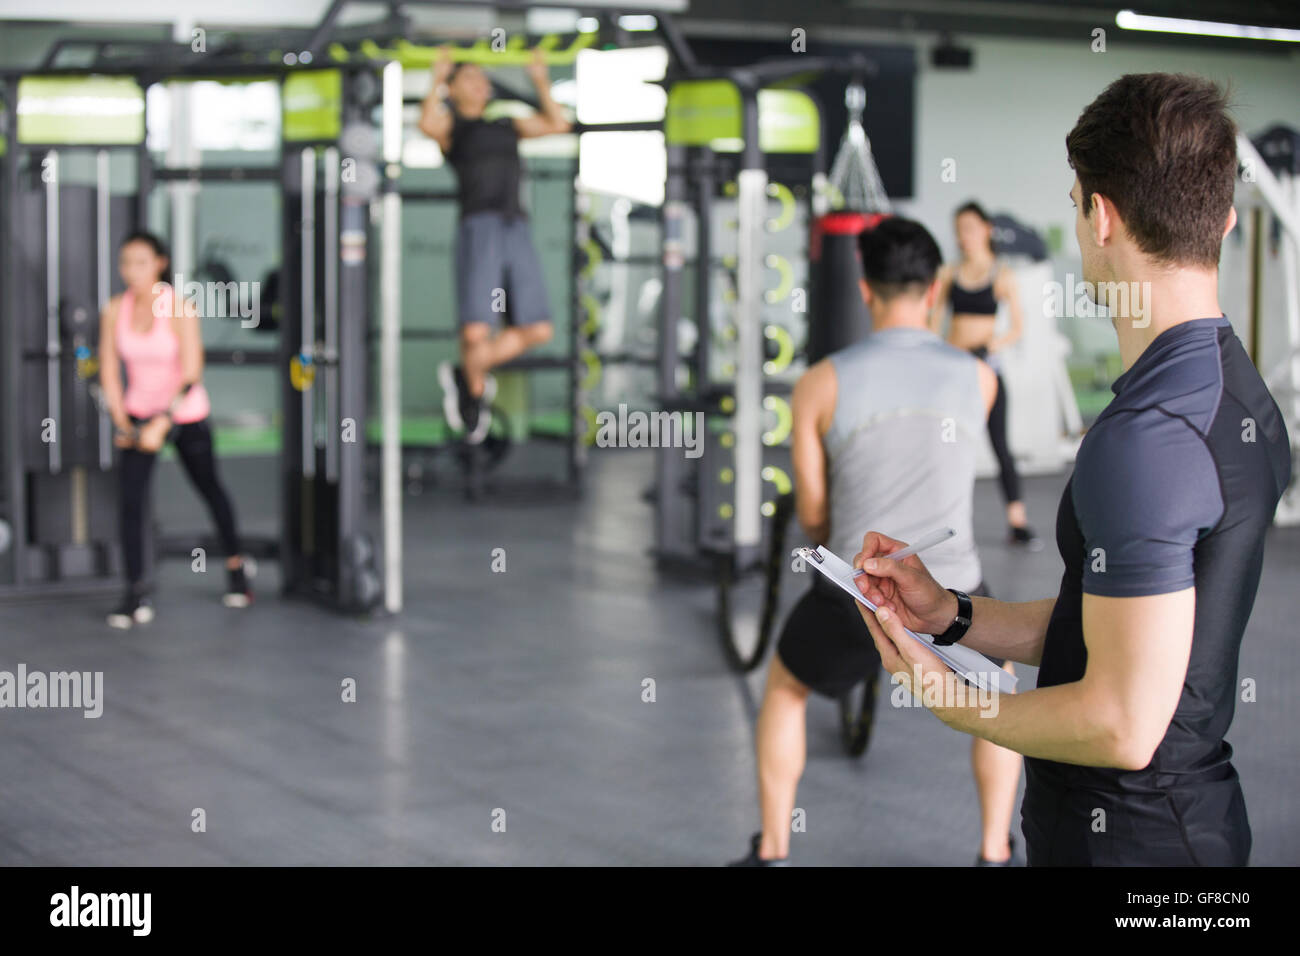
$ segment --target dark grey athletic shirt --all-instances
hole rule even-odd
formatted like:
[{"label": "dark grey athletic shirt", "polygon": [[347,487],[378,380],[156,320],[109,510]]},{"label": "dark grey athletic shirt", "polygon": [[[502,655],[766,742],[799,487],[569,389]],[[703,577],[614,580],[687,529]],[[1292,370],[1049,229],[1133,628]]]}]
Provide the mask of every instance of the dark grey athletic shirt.
[{"label": "dark grey athletic shirt", "polygon": [[1256,594],[1263,558],[1263,539],[1291,473],[1289,441],[1280,411],[1225,317],[1187,321],[1160,334],[1113,385],[1115,397],[1084,438],[1057,516],[1057,545],[1066,567],[1045,640],[1038,686],[1047,687],[1080,680],[1087,664],[1080,610],[1083,593],[1127,598],[1196,588],[1194,635],[1187,675],[1173,720],[1148,767],[1140,771],[1075,766],[1042,759],[1027,759],[1027,787],[1022,812],[1030,864],[1245,865],[1252,841],[1239,783],[1225,736],[1234,714],[1239,649]]},{"label": "dark grey athletic shirt", "polygon": [[510,220],[524,215],[520,199],[520,186],[522,166],[518,150],[519,138],[512,119],[504,117],[495,120],[469,119],[454,113],[451,148],[446,157],[457,173],[460,214],[462,218],[482,212],[497,212]]}]

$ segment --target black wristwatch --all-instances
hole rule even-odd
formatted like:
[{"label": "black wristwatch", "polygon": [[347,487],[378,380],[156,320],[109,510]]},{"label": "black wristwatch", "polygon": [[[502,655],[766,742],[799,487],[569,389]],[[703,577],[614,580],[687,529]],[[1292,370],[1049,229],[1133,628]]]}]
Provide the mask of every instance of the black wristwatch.
[{"label": "black wristwatch", "polygon": [[955,643],[965,636],[972,623],[973,602],[967,594],[955,589],[946,589],[957,598],[958,604],[957,614],[953,622],[943,633],[932,635],[934,643],[941,646],[947,646]]}]

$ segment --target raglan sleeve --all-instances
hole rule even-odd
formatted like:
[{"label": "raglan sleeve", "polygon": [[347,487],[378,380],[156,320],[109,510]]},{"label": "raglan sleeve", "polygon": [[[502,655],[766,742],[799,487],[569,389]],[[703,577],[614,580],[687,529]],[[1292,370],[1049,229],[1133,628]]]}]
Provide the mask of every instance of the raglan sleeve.
[{"label": "raglan sleeve", "polygon": [[1215,462],[1205,441],[1188,422],[1155,409],[1122,413],[1108,418],[1088,436],[1078,456],[1072,488],[1074,509],[1086,546],[1082,588],[1085,593],[1114,597],[1133,597],[1175,592],[1195,585],[1194,549],[1199,539],[1219,522],[1224,506]]}]

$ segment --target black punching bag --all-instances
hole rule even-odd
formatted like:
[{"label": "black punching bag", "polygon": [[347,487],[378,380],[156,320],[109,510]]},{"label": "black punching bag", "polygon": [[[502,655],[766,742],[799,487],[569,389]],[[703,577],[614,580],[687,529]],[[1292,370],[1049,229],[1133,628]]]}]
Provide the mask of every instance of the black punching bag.
[{"label": "black punching bag", "polygon": [[814,220],[809,245],[809,312],[807,352],[809,366],[831,353],[863,339],[871,330],[870,314],[862,298],[859,282],[861,275],[858,238],[863,231],[875,227],[885,216],[879,213],[833,212]]}]

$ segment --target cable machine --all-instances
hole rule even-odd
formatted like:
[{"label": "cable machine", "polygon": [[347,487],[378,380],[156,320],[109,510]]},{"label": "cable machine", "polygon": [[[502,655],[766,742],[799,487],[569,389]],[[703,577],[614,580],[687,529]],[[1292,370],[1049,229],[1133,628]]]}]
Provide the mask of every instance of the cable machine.
[{"label": "cable machine", "polygon": [[[748,672],[763,660],[782,609],[781,596],[797,569],[786,539],[795,503],[789,462],[790,390],[802,367],[870,332],[870,318],[858,292],[856,236],[879,221],[890,209],[861,121],[867,77],[875,75],[875,65],[863,59],[807,61],[764,62],[748,69],[676,79],[670,87],[668,120],[669,170],[664,214],[664,287],[659,370],[663,409],[705,416],[703,455],[694,463],[672,449],[660,449],[657,460],[656,545],[661,566],[713,571],[716,587],[718,632],[727,661],[738,671]],[[849,123],[829,177],[826,173],[819,104],[803,91],[771,88],[781,78],[813,71],[845,73]],[[841,740],[847,754],[861,756],[870,738],[877,686],[870,679],[840,700]],[[718,257],[730,209],[718,215],[720,197],[735,196],[736,252]],[[715,307],[719,277],[735,283],[734,295],[723,295],[725,317]],[[736,161],[721,153],[731,139],[744,143]],[[690,305],[684,293],[688,282],[695,284]],[[779,124],[786,136],[780,140],[770,131]]]},{"label": "cable machine", "polygon": [[[828,71],[871,72],[867,61],[793,57],[726,71],[704,71],[671,79],[666,127],[669,167],[664,210],[664,285],[659,353],[659,388],[664,410],[706,416],[704,451],[698,461],[687,460],[675,449],[660,449],[657,461],[656,555],[664,567],[713,568],[721,582],[720,612],[729,659],[744,670],[756,665],[765,650],[759,637],[740,647],[730,602],[731,586],[786,557],[773,551],[772,520],[793,488],[789,473],[789,393],[793,385],[795,356],[816,336],[807,321],[807,277],[794,272],[808,260],[809,221],[823,206],[826,181],[819,104],[804,90],[776,87],[789,77]],[[728,224],[719,204],[734,200],[735,252],[719,256]],[[769,180],[769,168],[782,170],[783,180]],[[717,299],[727,300],[716,322]],[[688,281],[693,285],[693,299],[687,304]]]},{"label": "cable machine", "polygon": [[[385,596],[363,505],[361,471],[362,445],[350,436],[365,423],[365,328],[369,317],[368,242],[370,196],[341,181],[338,140],[345,120],[369,122],[375,65],[309,72],[278,66],[247,67],[219,61],[187,62],[183,75],[157,66],[168,57],[162,52],[148,62],[97,64],[91,70],[5,76],[6,138],[0,206],[5,210],[4,267],[8,276],[44,279],[6,283],[3,305],[3,362],[7,396],[0,458],[5,462],[0,518],[9,528],[7,548],[0,548],[0,596],[10,597],[118,588],[121,580],[109,417],[96,398],[95,367],[99,309],[120,286],[114,266],[117,245],[128,231],[148,225],[150,194],[157,184],[264,180],[278,183],[285,198],[282,259],[300,282],[284,289],[283,325],[277,349],[224,355],[208,350],[207,362],[272,365],[282,380],[281,533],[273,539],[248,539],[249,552],[280,559],[285,593],[312,597],[340,611],[366,611]],[[264,78],[278,76],[285,110],[282,164],[271,169],[157,166],[146,145],[148,86],[170,80]],[[93,189],[62,181],[61,167],[92,149],[97,177]],[[135,190],[129,196],[112,195],[109,166],[119,153],[134,170]],[[161,540],[159,552],[190,555],[207,537],[181,535]],[[75,105],[97,100],[113,105],[78,118]]]},{"label": "cable machine", "polygon": [[[111,186],[112,165],[138,158],[144,143],[143,92],[130,78],[10,77],[3,77],[3,155],[0,159],[0,212],[5,226],[0,244],[5,280],[0,295],[0,379],[4,384],[0,493],[0,593],[57,594],[66,584],[119,587],[116,486],[112,477],[112,429],[96,405],[93,381],[100,306],[118,289],[114,249],[141,213],[140,195],[113,194]],[[117,107],[96,118],[58,113],[49,107],[98,96]]]}]

